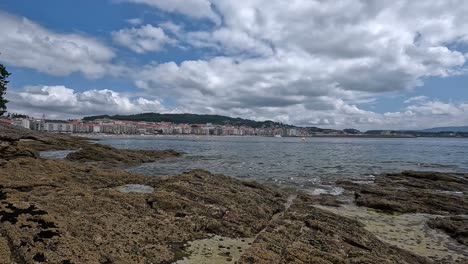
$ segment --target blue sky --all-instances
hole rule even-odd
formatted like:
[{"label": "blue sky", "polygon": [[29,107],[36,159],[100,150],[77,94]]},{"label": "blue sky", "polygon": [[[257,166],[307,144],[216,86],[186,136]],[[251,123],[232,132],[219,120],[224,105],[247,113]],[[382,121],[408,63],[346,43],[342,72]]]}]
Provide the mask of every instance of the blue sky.
[{"label": "blue sky", "polygon": [[385,3],[344,0],[329,2],[299,0],[289,4],[283,1],[172,0],[109,0],[95,1],[47,0],[43,1],[5,0],[0,2],[0,48],[0,61],[13,73],[8,94],[10,111],[39,116],[45,114],[52,118],[72,118],[95,114],[129,114],[142,112],[193,113],[219,114],[260,120],[271,119],[298,125],[340,128],[352,127],[363,129],[410,128],[456,125],[468,125],[468,78],[466,64],[468,57],[468,4],[463,1],[442,1],[434,0],[417,3],[403,0]]}]

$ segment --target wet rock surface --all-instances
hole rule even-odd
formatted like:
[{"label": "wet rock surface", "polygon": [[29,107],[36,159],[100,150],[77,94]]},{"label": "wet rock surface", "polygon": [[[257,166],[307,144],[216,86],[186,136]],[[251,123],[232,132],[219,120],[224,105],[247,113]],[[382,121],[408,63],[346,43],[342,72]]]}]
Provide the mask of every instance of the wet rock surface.
[{"label": "wet rock surface", "polygon": [[336,207],[315,205],[317,207],[345,217],[353,219],[363,224],[365,229],[372,233],[383,242],[396,246],[432,260],[436,263],[465,263],[468,255],[468,247],[464,246],[453,239],[444,232],[438,229],[430,228],[427,223],[436,216],[425,214],[415,214],[411,213],[403,214],[392,214],[384,213],[364,207],[360,207],[352,204],[347,204],[340,207]]},{"label": "wet rock surface", "polygon": [[446,218],[439,217],[431,220],[427,223],[430,227],[435,228],[442,230],[458,241],[460,243],[468,247],[468,217],[456,216],[449,217],[444,217]]},{"label": "wet rock surface", "polygon": [[135,150],[117,149],[109,146],[98,144],[87,144],[75,152],[70,153],[66,157],[67,160],[83,162],[96,162],[108,165],[127,165],[151,162],[153,162],[163,158],[174,157],[180,156],[182,154],[174,150]]},{"label": "wet rock surface", "polygon": [[376,176],[374,184],[358,184],[347,181],[338,182],[338,184],[346,189],[354,191],[355,195],[355,203],[360,206],[363,206],[389,212],[410,213],[425,213],[438,215],[461,214],[468,212],[468,174],[457,174],[433,172],[427,172],[405,171],[405,172],[393,174],[385,174]]},{"label": "wet rock surface", "polygon": [[5,142],[15,142],[16,145],[24,149],[28,149],[36,151],[58,150],[75,149],[80,148],[84,144],[88,143],[88,139],[86,138],[61,134],[46,133],[34,131],[27,129],[6,124],[0,123],[0,141]]},{"label": "wet rock surface", "polygon": [[345,202],[339,199],[340,198],[336,195],[326,194],[319,194],[321,195],[316,195],[310,196],[310,199],[314,201],[314,203],[319,205],[335,207],[339,207],[345,204]]},{"label": "wet rock surface", "polygon": [[109,167],[125,165],[129,165],[156,161],[160,159],[180,156],[182,154],[174,150],[132,150],[118,149],[105,145],[98,144],[90,142],[88,138],[79,137],[63,134],[45,133],[34,131],[5,124],[0,124],[0,159],[5,160],[22,157],[27,157],[40,158],[39,151],[55,151],[59,150],[71,152],[66,155],[66,159],[73,161],[91,163]]},{"label": "wet rock surface", "polygon": [[356,221],[321,210],[314,207],[315,201],[308,196],[300,195],[282,217],[270,223],[267,227],[257,238],[252,245],[240,259],[240,263],[350,263],[430,263],[426,258],[420,257],[382,242],[369,232],[363,229],[363,225]]},{"label": "wet rock surface", "polygon": [[27,157],[38,158],[39,156],[38,152],[30,149],[19,146],[17,142],[1,142],[0,140],[0,159],[4,160],[8,160],[13,159],[19,157]]},{"label": "wet rock surface", "polygon": [[347,181],[338,182],[338,184],[348,190],[354,191],[354,201],[356,205],[370,208],[389,213],[421,213],[433,215],[427,222],[427,226],[443,231],[463,245],[468,245],[468,220],[466,217],[468,210],[468,174],[450,173],[405,171],[400,173],[385,174],[376,176],[374,184],[358,184]]},{"label": "wet rock surface", "polygon": [[[26,158],[18,158],[3,164],[0,170],[1,199],[0,208],[0,226],[4,233],[5,240],[12,241],[13,256],[18,256],[15,260],[20,263],[44,262],[51,263],[167,263],[177,259],[180,255],[181,249],[173,245],[204,238],[213,233],[229,237],[252,236],[257,233],[266,225],[273,214],[283,208],[284,196],[281,192],[268,188],[249,184],[221,175],[214,175],[204,171],[193,171],[177,176],[163,179],[147,177],[118,170],[110,170],[63,161]],[[154,188],[154,193],[122,193],[115,188],[126,184],[143,184]]]}]

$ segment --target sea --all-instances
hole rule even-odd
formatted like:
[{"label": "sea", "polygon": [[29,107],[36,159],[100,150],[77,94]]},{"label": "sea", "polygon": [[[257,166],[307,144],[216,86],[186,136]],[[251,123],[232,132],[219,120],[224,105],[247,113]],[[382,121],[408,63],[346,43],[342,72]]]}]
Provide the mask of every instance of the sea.
[{"label": "sea", "polygon": [[178,158],[171,158],[127,168],[128,170],[151,176],[160,176],[175,175],[194,169],[202,169],[247,180],[251,180],[304,190],[316,194],[324,193],[339,194],[343,190],[333,184],[338,180],[350,180],[358,182],[371,182],[375,175],[383,173],[400,172],[404,170],[419,170],[453,172],[468,172],[468,139],[464,138],[362,138],[340,137],[309,137],[304,139],[292,137],[277,138],[273,137],[265,137],[167,136],[137,136],[133,137],[107,136],[96,137],[100,143],[126,149],[172,149],[186,153]]}]

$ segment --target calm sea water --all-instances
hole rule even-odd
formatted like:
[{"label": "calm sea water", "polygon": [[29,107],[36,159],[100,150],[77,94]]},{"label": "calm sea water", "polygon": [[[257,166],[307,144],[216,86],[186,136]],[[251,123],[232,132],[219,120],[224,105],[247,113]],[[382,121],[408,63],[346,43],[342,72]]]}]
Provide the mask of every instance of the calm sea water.
[{"label": "calm sea water", "polygon": [[428,170],[462,172],[468,172],[468,139],[454,138],[445,139],[437,138],[377,138],[307,138],[304,142],[297,138],[240,137],[165,137],[100,137],[100,143],[111,145],[118,148],[137,149],[173,149],[187,153],[182,158],[164,160],[159,162],[140,165],[128,169],[148,175],[174,175],[192,169],[199,168],[222,174],[309,190],[333,192],[340,191],[332,185],[337,179],[350,179],[360,181],[372,180],[373,176],[378,173],[408,170]]}]

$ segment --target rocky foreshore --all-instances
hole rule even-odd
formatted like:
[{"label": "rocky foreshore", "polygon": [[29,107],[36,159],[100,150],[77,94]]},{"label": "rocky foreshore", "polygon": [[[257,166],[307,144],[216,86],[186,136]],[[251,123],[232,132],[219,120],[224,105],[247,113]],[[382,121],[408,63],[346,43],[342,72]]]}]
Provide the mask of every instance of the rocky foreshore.
[{"label": "rocky foreshore", "polygon": [[423,224],[430,228],[437,229],[445,233],[450,236],[461,245],[465,246],[461,254],[465,255],[464,259],[468,259],[468,251],[466,247],[468,244],[468,174],[456,173],[427,172],[423,171],[404,171],[400,173],[392,173],[377,175],[372,184],[361,184],[348,181],[343,181],[337,182],[338,185],[354,193],[354,204],[361,207],[365,207],[385,214],[396,215],[408,214],[409,215],[424,215],[427,221]]},{"label": "rocky foreshore", "polygon": [[347,189],[355,192],[355,203],[358,205],[389,212],[410,213],[425,213],[437,215],[468,214],[468,174],[464,174],[429,172],[406,171],[399,173],[377,175],[373,184],[359,184],[348,181],[342,181],[337,184]]},{"label": "rocky foreshore", "polygon": [[[432,260],[385,242],[367,229],[361,222],[318,208],[319,204],[337,207],[345,203],[329,196],[318,197],[252,182],[243,181],[197,169],[171,177],[149,177],[119,169],[117,165],[124,165],[155,161],[180,155],[173,151],[156,151],[120,150],[89,142],[85,139],[60,135],[38,134],[0,124],[0,263],[196,263],[201,258],[206,263],[425,263],[451,263],[443,260]],[[358,201],[367,195],[379,195],[390,202],[390,189],[385,189],[383,194],[378,193],[380,179],[376,179],[375,190],[348,182],[341,184],[356,194],[356,204],[374,208],[371,203],[362,203]],[[438,229],[444,230],[462,241],[466,230],[458,227],[458,217],[449,222],[435,219],[430,225]],[[455,217],[466,204],[465,196],[455,205],[435,206],[431,211],[444,213],[444,217]],[[40,158],[37,151],[58,149],[77,150],[64,160]],[[458,187],[457,179],[466,179],[466,175],[455,175],[441,185],[454,187],[441,190],[441,195]],[[402,188],[401,183],[394,182],[387,187]],[[430,202],[417,202],[426,206],[424,210],[429,212]]]}]

